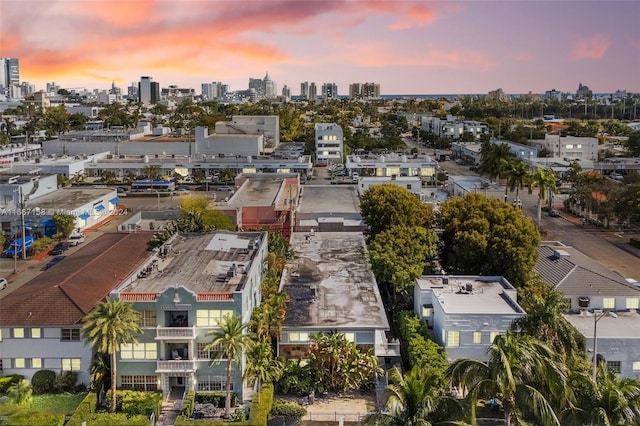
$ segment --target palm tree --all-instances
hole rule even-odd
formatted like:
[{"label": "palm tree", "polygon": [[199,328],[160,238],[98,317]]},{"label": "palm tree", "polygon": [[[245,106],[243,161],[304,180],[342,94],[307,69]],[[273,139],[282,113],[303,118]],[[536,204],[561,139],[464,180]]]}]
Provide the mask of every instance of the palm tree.
[{"label": "palm tree", "polygon": [[554,172],[545,170],[539,167],[538,167],[533,175],[531,175],[529,182],[529,194],[533,193],[533,188],[538,187],[538,210],[537,217],[538,227],[540,227],[541,223],[542,202],[546,199],[547,191],[556,192],[556,178]]},{"label": "palm tree", "polygon": [[510,163],[509,168],[507,174],[507,188],[511,191],[516,190],[516,200],[519,199],[519,190],[525,187],[530,175],[529,168],[523,161],[518,160]]},{"label": "palm tree", "polygon": [[389,378],[392,383],[387,388],[390,395],[386,405],[386,410],[368,417],[365,421],[365,425],[388,426],[404,426],[411,425],[428,426],[446,420],[438,415],[445,414],[448,420],[462,417],[463,413],[462,407],[452,398],[442,395],[441,391],[432,384],[438,381],[429,370],[419,367],[415,367],[403,377],[399,369],[395,366],[389,373]]},{"label": "palm tree", "polygon": [[490,178],[504,178],[508,169],[508,165],[515,157],[506,143],[498,144],[493,144],[489,142],[484,142],[481,148],[481,159],[479,168],[479,172],[489,174]]},{"label": "palm tree", "polygon": [[142,174],[146,175],[149,180],[151,183],[151,188],[153,188],[153,183],[160,175],[161,171],[161,167],[157,165],[147,165],[149,166],[144,166],[141,170]]},{"label": "palm tree", "polygon": [[589,409],[592,424],[603,425],[625,425],[640,424],[640,381],[636,379],[626,378],[621,378],[614,372],[607,370],[605,364],[601,363],[598,369],[597,384],[592,394],[594,399],[589,403]]},{"label": "palm tree", "polygon": [[489,349],[489,360],[486,362],[475,359],[460,359],[451,364],[447,372],[453,386],[467,390],[471,409],[471,422],[475,425],[475,408],[479,398],[498,397],[504,412],[505,425],[510,426],[514,417],[519,423],[528,415],[536,417],[540,424],[550,424],[560,426],[560,422],[549,401],[551,399],[561,400],[561,395],[570,400],[571,393],[566,384],[566,375],[557,355],[549,346],[529,336],[519,336],[509,331],[504,335],[497,335]]},{"label": "palm tree", "polygon": [[142,333],[139,323],[140,319],[140,312],[134,310],[132,305],[117,299],[108,299],[107,301],[98,303],[83,319],[83,324],[82,328],[85,342],[89,343],[95,352],[111,355],[111,403],[110,412],[116,412],[116,395],[117,373],[116,354],[122,344],[129,343],[137,343],[136,336]]},{"label": "palm tree", "polygon": [[90,386],[91,390],[95,391],[97,395],[97,405],[102,406],[104,402],[104,398],[106,393],[106,389],[111,388],[110,377],[110,358],[107,354],[101,353],[96,353],[93,357],[90,367]]},{"label": "palm tree", "polygon": [[17,405],[23,406],[27,406],[31,403],[33,391],[32,387],[29,380],[23,379],[17,383],[11,386],[8,391],[8,400]]},{"label": "palm tree", "polygon": [[247,352],[247,361],[244,374],[243,379],[249,379],[252,384],[255,381],[259,399],[263,383],[276,382],[282,375],[284,366],[281,359],[274,358],[271,344],[265,339],[254,344]]},{"label": "palm tree", "polygon": [[218,329],[207,332],[207,336],[212,336],[213,340],[205,346],[204,351],[214,351],[215,357],[212,363],[219,362],[226,360],[226,388],[225,411],[224,417],[229,418],[231,410],[231,367],[234,362],[239,363],[244,351],[249,348],[252,342],[252,336],[247,331],[249,323],[242,323],[241,317],[237,316],[225,316],[218,324]]}]

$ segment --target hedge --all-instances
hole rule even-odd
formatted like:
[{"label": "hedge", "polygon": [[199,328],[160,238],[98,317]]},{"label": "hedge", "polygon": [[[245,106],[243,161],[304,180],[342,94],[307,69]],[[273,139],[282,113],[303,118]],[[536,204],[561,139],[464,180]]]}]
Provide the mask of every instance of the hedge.
[{"label": "hedge", "polygon": [[[212,420],[191,419],[183,414],[176,419],[175,426],[187,426],[191,425],[198,426],[219,426],[223,425],[252,426],[267,426],[268,415],[271,411],[273,404],[273,392],[274,394],[273,384],[268,384],[262,385],[262,391],[259,395],[255,394],[252,401],[248,420],[237,422],[231,422],[227,420]],[[183,405],[183,413],[184,411],[184,405],[188,404],[189,394],[194,393],[194,402],[195,400],[195,392],[190,391]]]},{"label": "hedge", "polygon": [[191,417],[192,414],[195,406],[195,401],[196,391],[192,390],[188,392],[182,405],[181,414],[187,417]]},{"label": "hedge", "polygon": [[3,426],[63,426],[65,423],[65,414],[54,414],[39,412],[27,411],[25,412],[21,412],[9,417],[8,419],[3,422]]},{"label": "hedge", "polygon": [[[195,398],[195,402],[203,404],[210,403],[219,408],[225,408],[226,392],[198,392]],[[231,405],[232,407],[236,406],[238,401],[238,397],[236,393],[232,392],[231,395]]]},{"label": "hedge", "polygon": [[83,420],[89,426],[149,426],[150,420],[147,416],[143,415],[128,416],[124,413],[93,413]]},{"label": "hedge", "polygon": [[295,417],[299,418],[304,417],[307,413],[307,409],[299,404],[285,402],[281,400],[274,401],[272,409],[270,413],[273,416],[278,416]]},{"label": "hedge", "polygon": [[633,247],[640,248],[640,238],[636,237],[631,237],[630,239],[630,243]]},{"label": "hedge", "polygon": [[76,409],[76,410],[67,423],[66,426],[81,426],[83,421],[90,417],[95,411],[97,403],[97,393],[88,393],[87,395]]}]

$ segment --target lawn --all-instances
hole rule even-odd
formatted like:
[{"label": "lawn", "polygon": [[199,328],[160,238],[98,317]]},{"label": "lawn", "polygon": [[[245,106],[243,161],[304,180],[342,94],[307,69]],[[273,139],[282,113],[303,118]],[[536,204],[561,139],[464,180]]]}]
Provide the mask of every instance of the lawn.
[{"label": "lawn", "polygon": [[[78,394],[56,394],[38,395],[33,397],[29,410],[51,413],[52,414],[72,414],[79,405],[86,395],[85,393],[80,393]],[[21,409],[14,405],[6,403],[7,404],[0,404],[0,415],[9,415]]]}]

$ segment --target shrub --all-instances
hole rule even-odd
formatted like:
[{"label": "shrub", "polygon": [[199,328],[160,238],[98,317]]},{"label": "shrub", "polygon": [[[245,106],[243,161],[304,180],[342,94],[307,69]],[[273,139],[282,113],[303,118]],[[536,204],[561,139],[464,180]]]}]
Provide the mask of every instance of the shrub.
[{"label": "shrub", "polygon": [[[226,396],[226,392],[198,392],[195,397],[195,402],[203,404],[210,403],[219,408],[224,408]],[[231,405],[232,407],[236,406],[238,401],[238,397],[236,393],[232,392],[231,395]]]},{"label": "shrub", "polygon": [[162,401],[162,392],[151,392],[131,391],[120,391],[121,395],[121,402],[119,405],[122,411],[130,416],[139,415],[149,416],[152,412],[156,414],[156,419],[159,415]]},{"label": "shrub", "polygon": [[18,383],[22,380],[24,379],[24,375],[15,374],[13,375],[5,376],[0,378],[0,392],[5,393],[7,392],[10,387]]},{"label": "shrub", "polygon": [[69,371],[64,371],[55,376],[54,387],[55,391],[60,393],[65,392],[71,392],[75,389],[78,377],[77,372]]},{"label": "shrub", "polygon": [[185,400],[183,401],[181,413],[182,414],[188,417],[192,415],[194,409],[196,392],[192,390],[187,393]]},{"label": "shrub", "polygon": [[640,248],[640,238],[636,237],[631,237],[630,239],[630,243],[633,247]]},{"label": "shrub", "polygon": [[91,414],[95,412],[96,407],[97,403],[97,393],[89,393],[83,400],[77,408],[65,426],[80,426]]},{"label": "shrub", "polygon": [[276,400],[273,402],[273,406],[270,413],[273,416],[301,417],[306,416],[307,412],[306,408],[297,404],[293,403],[288,403],[281,400]]},{"label": "shrub", "polygon": [[35,254],[39,253],[47,249],[50,244],[51,244],[52,240],[52,239],[46,236],[43,236],[34,241],[31,247],[30,251],[32,255]]},{"label": "shrub", "polygon": [[21,412],[9,417],[6,421],[3,422],[3,426],[63,426],[65,423],[65,414],[54,414],[39,412],[28,411],[26,412]]},{"label": "shrub", "polygon": [[244,409],[240,408],[236,408],[234,412],[231,414],[230,419],[233,422],[241,422],[245,421],[246,417],[246,415]]},{"label": "shrub", "polygon": [[85,418],[84,420],[88,426],[149,426],[149,417],[142,415],[128,416],[124,413],[94,413]]},{"label": "shrub", "polygon": [[39,394],[52,393],[54,389],[54,384],[56,377],[56,372],[49,370],[38,370],[33,376],[31,380],[32,387],[35,394]]}]

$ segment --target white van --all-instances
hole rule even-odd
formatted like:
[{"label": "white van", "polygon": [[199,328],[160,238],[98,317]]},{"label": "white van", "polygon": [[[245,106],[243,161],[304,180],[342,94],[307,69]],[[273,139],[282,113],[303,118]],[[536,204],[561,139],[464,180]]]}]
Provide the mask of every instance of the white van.
[{"label": "white van", "polygon": [[85,238],[84,234],[80,233],[75,233],[71,234],[68,240],[69,245],[72,246],[76,246],[84,242]]}]

